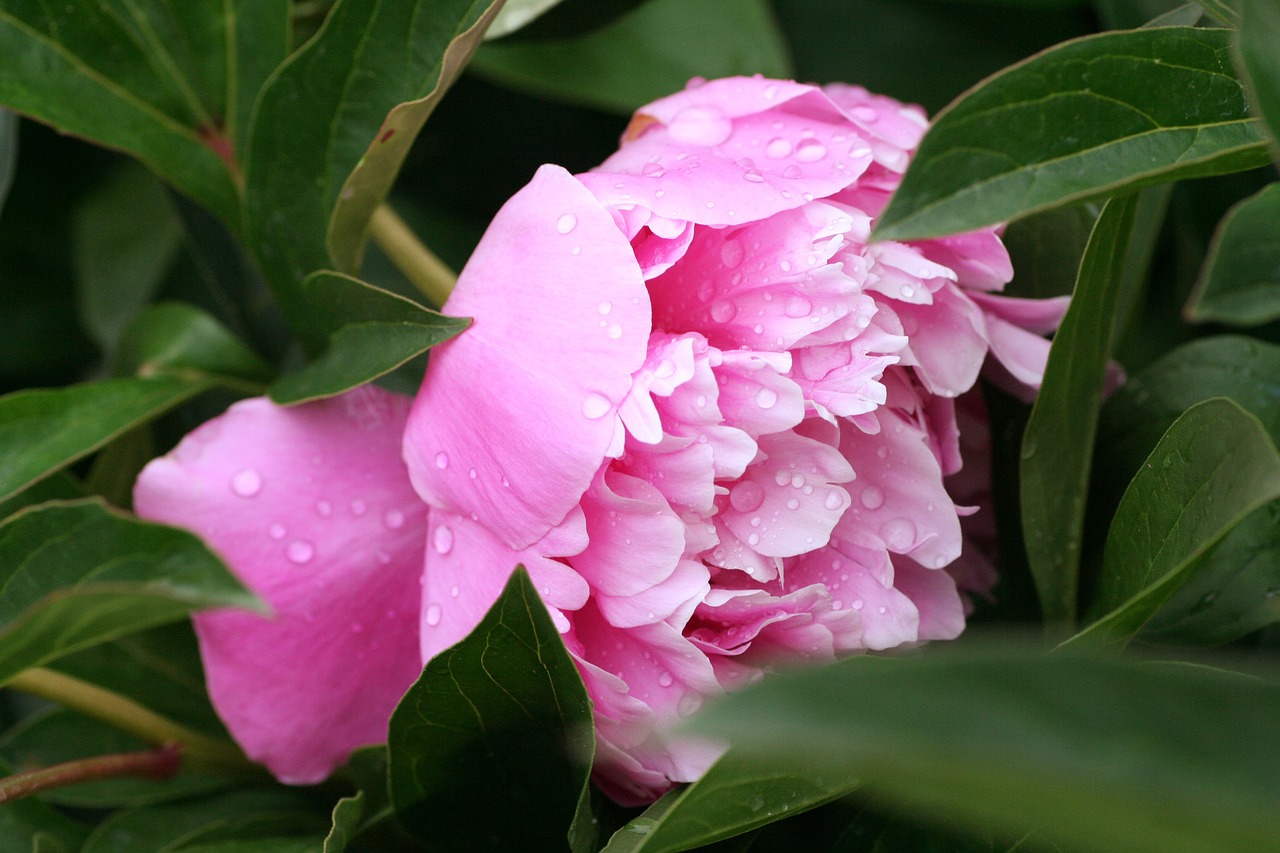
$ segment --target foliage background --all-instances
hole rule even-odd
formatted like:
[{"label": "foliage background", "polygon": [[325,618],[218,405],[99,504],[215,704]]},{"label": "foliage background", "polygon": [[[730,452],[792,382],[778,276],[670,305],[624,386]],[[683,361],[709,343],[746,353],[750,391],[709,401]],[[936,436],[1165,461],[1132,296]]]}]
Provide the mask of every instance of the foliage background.
[{"label": "foliage background", "polygon": [[[148,74],[218,94],[206,67],[122,59],[108,30],[39,29],[40,3],[0,0],[0,101],[17,112],[0,114],[0,436],[0,676],[0,762],[16,769],[143,749],[156,733],[131,711],[110,719],[96,685],[181,725],[187,766],[171,781],[116,780],[62,788],[0,807],[0,838],[15,849],[256,851],[437,849],[716,850],[1254,850],[1278,847],[1280,682],[1274,669],[1280,602],[1280,384],[1280,202],[1275,187],[1280,5],[1272,0],[1213,0],[1200,6],[1148,0],[566,0],[528,28],[482,45],[409,147],[390,193],[390,204],[450,268],[460,269],[494,211],[546,161],[580,172],[607,157],[633,109],[698,77],[740,73],[857,83],[937,112],[987,76],[1065,40],[1150,22],[1241,28],[1246,44],[1183,88],[1154,88],[1137,62],[1098,63],[1092,84],[1128,92],[1142,108],[1185,116],[1212,149],[1198,160],[1159,162],[1112,148],[1080,159],[1080,174],[1121,176],[998,213],[999,191],[965,205],[970,227],[1009,217],[1018,295],[1077,293],[1037,409],[991,391],[1002,580],[994,601],[979,609],[972,637],[898,660],[865,659],[771,683],[711,712],[705,730],[746,736],[706,780],[639,813],[623,812],[585,788],[583,711],[507,726],[497,766],[482,759],[493,743],[462,743],[441,781],[404,773],[405,756],[444,755],[448,745],[412,724],[450,709],[421,706],[412,691],[392,725],[391,748],[363,751],[335,780],[312,789],[283,789],[242,766],[206,701],[186,612],[248,600],[198,542],[137,524],[127,514],[131,481],[144,462],[238,397],[271,388],[278,399],[310,399],[370,378],[412,393],[430,346],[459,327],[341,276],[302,277],[332,266],[429,308],[430,303],[375,244],[344,265],[332,257],[327,200],[309,196],[329,115],[267,111],[248,148],[249,98],[222,105],[241,132],[226,139],[247,184],[242,210],[225,186],[194,202],[75,122],[84,84],[40,53],[50,45],[172,112]],[[267,73],[322,26],[381,44],[396,27],[355,2],[210,2],[186,8],[229,14]],[[1026,157],[1023,173],[1042,173],[1051,148],[1076,131],[1125,134],[1087,106],[1046,111],[1048,135],[1003,119],[979,128]],[[118,21],[169,21],[179,4],[153,0],[69,0],[65,12]],[[554,656],[558,643],[518,575],[498,606],[529,616],[504,623]],[[393,105],[425,97],[439,68],[387,62],[380,94]],[[386,9],[428,8],[450,36],[483,14],[486,4],[395,2]],[[1212,96],[1243,69],[1252,79],[1251,122]],[[465,668],[478,647],[506,642],[498,622],[483,624],[450,663]],[[166,178],[190,176],[175,148],[114,142],[150,163],[178,155]],[[341,80],[353,50],[315,61],[309,80]],[[924,148],[912,172],[919,200],[940,185]],[[1101,405],[1108,357],[1122,364],[1131,382]],[[1174,65],[1192,55],[1170,37],[1143,47]],[[357,138],[370,139],[387,110],[351,119]],[[311,205],[292,230],[271,224],[294,203]],[[370,353],[392,325],[407,330],[392,352]],[[552,680],[567,697],[581,693],[569,666]],[[139,126],[107,108],[102,133]],[[985,91],[1016,101],[1010,78],[994,78]],[[376,204],[380,178],[367,176],[356,197]],[[325,345],[348,355],[346,372],[323,359]],[[980,168],[961,163],[959,180],[980,184]],[[1091,60],[1142,52],[1099,48]],[[911,201],[894,212],[908,232]]]}]

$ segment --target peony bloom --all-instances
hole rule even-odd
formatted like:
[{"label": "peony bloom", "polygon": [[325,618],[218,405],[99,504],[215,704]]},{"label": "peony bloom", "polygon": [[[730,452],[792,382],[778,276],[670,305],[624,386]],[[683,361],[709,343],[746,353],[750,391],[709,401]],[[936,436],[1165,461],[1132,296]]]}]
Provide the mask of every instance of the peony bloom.
[{"label": "peony bloom", "polygon": [[197,529],[279,613],[274,621],[242,613],[203,614],[196,619],[215,705],[245,748],[287,781],[318,780],[359,744],[383,740],[388,712],[422,662],[466,636],[492,604],[517,562],[526,566],[586,683],[598,725],[597,781],[619,802],[639,805],[702,773],[717,754],[700,743],[669,741],[661,724],[695,711],[708,696],[757,680],[773,667],[958,636],[965,624],[965,591],[984,592],[992,576],[979,559],[960,564],[962,515],[943,482],[962,468],[955,398],[972,387],[989,351],[1016,382],[1037,386],[1063,301],[1023,302],[996,295],[1013,273],[995,229],[915,243],[870,242],[871,227],[897,184],[927,124],[922,111],[854,87],[736,78],[695,84],[638,112],[614,157],[582,176],[546,165],[499,212],[463,273],[445,312],[475,318],[470,330],[436,349],[414,404],[373,389],[289,410],[250,400],[199,430],[142,474],[135,497],[139,513]]}]

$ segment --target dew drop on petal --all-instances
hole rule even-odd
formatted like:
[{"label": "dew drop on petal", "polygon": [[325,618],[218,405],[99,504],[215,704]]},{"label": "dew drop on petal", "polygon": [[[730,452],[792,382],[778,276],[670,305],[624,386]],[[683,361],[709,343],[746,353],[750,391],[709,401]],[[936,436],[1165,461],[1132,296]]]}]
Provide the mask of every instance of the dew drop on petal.
[{"label": "dew drop on petal", "polygon": [[778,394],[773,390],[767,387],[759,389],[755,397],[755,401],[757,406],[762,409],[770,409],[778,402]]},{"label": "dew drop on petal", "polygon": [[828,492],[824,502],[825,507],[829,510],[837,510],[842,509],[845,505],[845,495],[839,490],[833,489]]},{"label": "dew drop on petal", "polygon": [[240,497],[249,498],[256,496],[262,489],[262,479],[258,472],[252,469],[246,469],[234,474],[229,485],[233,493]]},{"label": "dew drop on petal", "polygon": [[577,216],[571,213],[565,213],[558,218],[556,222],[556,230],[561,234],[568,234],[577,226]]},{"label": "dew drop on petal", "polygon": [[659,675],[658,682],[661,687],[670,687],[674,681],[672,674],[670,672],[664,671]]},{"label": "dew drop on petal", "polygon": [[582,412],[585,417],[591,420],[596,420],[603,417],[611,411],[613,407],[609,399],[602,394],[595,392],[590,392],[584,399],[582,406]]},{"label": "dew drop on petal", "polygon": [[870,107],[864,106],[854,107],[849,114],[855,119],[864,123],[874,123],[879,117],[877,111]]},{"label": "dew drop on petal", "polygon": [[723,265],[728,269],[733,269],[738,267],[742,263],[744,256],[744,250],[742,244],[736,240],[727,240],[721,247],[720,255]]},{"label": "dew drop on petal", "polygon": [[901,287],[900,291],[903,298],[908,299],[912,298],[916,292],[912,286],[904,284]]},{"label": "dew drop on petal", "polygon": [[788,509],[793,510],[799,508],[800,504],[799,499],[793,497],[787,500],[786,504]]},{"label": "dew drop on petal", "polygon": [[405,520],[404,515],[401,511],[392,509],[385,513],[383,517],[383,523],[386,528],[392,530],[400,529],[404,524]]},{"label": "dew drop on petal", "polygon": [[606,332],[607,336],[611,339],[617,340],[622,336],[623,332],[622,328],[619,324],[614,324],[609,326]]},{"label": "dew drop on petal", "polygon": [[764,491],[760,485],[750,480],[743,480],[734,485],[730,493],[730,504],[736,511],[744,513],[751,512],[760,507],[764,500]]},{"label": "dew drop on petal", "polygon": [[678,142],[705,147],[716,146],[726,141],[732,134],[732,123],[725,111],[713,106],[692,106],[679,111],[668,126],[668,133],[671,139]]},{"label": "dew drop on petal", "polygon": [[765,152],[768,157],[775,159],[781,159],[790,155],[793,149],[793,147],[790,141],[780,137],[776,137],[768,142],[765,148]]},{"label": "dew drop on petal", "polygon": [[760,542],[760,534],[753,532],[748,537],[747,541],[749,545],[753,547],[757,546]]},{"label": "dew drop on petal", "polygon": [[433,603],[426,608],[425,615],[425,621],[428,626],[433,627],[440,625],[442,617],[442,608],[437,604]]},{"label": "dew drop on petal", "polygon": [[610,313],[612,309],[612,304],[608,301],[601,301],[598,306],[598,313],[602,315],[606,315]]},{"label": "dew drop on petal", "polygon": [[801,162],[815,162],[821,160],[826,156],[827,150],[824,144],[817,140],[811,138],[802,140],[797,147],[795,153],[795,158]]},{"label": "dew drop on petal", "polygon": [[875,510],[883,506],[885,499],[885,494],[881,489],[875,486],[868,486],[862,490],[860,498],[862,505],[869,510]]},{"label": "dew drop on petal", "polygon": [[448,454],[442,451],[436,454],[434,460],[435,467],[442,470],[448,467],[449,459]]},{"label": "dew drop on petal", "polygon": [[320,517],[327,518],[331,516],[333,512],[332,504],[326,500],[319,500],[315,506],[315,511]]},{"label": "dew drop on petal", "polygon": [[648,177],[657,178],[661,177],[665,174],[665,170],[659,163],[651,162],[645,165],[642,169],[642,174]]},{"label": "dew drop on petal", "polygon": [[812,303],[804,297],[800,296],[793,296],[788,299],[784,309],[785,316],[795,319],[802,318],[808,316],[812,313]]},{"label": "dew drop on petal", "polygon": [[470,468],[468,474],[469,478],[473,480],[477,479],[478,475],[478,472],[476,468]]},{"label": "dew drop on petal", "polygon": [[880,533],[882,538],[889,549],[900,553],[910,548],[915,542],[917,531],[916,525],[909,519],[904,517],[899,517],[886,522],[882,527]]},{"label": "dew drop on petal", "polygon": [[453,585],[450,589],[450,596],[455,599],[459,597],[460,593],[460,589],[457,585]]},{"label": "dew drop on petal", "polygon": [[444,555],[448,554],[452,549],[454,542],[454,535],[450,527],[442,524],[435,529],[433,536],[433,545],[437,553]]},{"label": "dew drop on petal", "polygon": [[737,311],[735,304],[727,300],[717,300],[712,305],[710,309],[711,316],[714,321],[718,323],[725,323],[731,320],[736,315]]},{"label": "dew drop on petal", "polygon": [[287,534],[287,529],[283,524],[275,523],[268,528],[269,536],[273,539],[278,541],[283,539]]},{"label": "dew drop on petal", "polygon": [[286,556],[289,561],[295,564],[302,565],[309,563],[314,557],[314,547],[311,543],[304,540],[295,540],[286,547]]},{"label": "dew drop on petal", "polygon": [[864,606],[864,602],[860,599],[855,599],[851,604],[851,608],[855,610],[861,610]]},{"label": "dew drop on petal", "polygon": [[790,474],[785,470],[780,469],[775,474],[775,483],[779,486],[786,486],[790,481]]},{"label": "dew drop on petal", "polygon": [[[803,173],[799,167],[793,164],[787,166],[783,169],[782,176],[788,179],[795,179],[801,177]],[[788,193],[784,193],[784,196],[790,197]]]},{"label": "dew drop on petal", "polygon": [[349,509],[352,515],[358,517],[363,516],[367,510],[367,505],[362,499],[354,499],[349,504]]}]

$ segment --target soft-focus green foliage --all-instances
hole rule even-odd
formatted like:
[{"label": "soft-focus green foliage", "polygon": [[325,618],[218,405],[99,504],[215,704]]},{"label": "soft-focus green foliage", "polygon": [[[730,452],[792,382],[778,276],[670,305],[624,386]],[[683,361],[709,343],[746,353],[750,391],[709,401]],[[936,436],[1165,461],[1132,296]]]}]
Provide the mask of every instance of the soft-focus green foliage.
[{"label": "soft-focus green foliage", "polygon": [[[507,0],[86,0],[0,0],[0,616],[0,681],[38,664],[124,698],[208,737],[226,737],[208,701],[187,615],[196,608],[255,603],[196,538],[128,516],[130,485],[141,463],[238,398],[263,393],[296,404],[372,381],[411,392],[429,351],[469,322],[439,314],[368,236],[374,211],[387,197],[448,268],[459,269],[493,213],[545,161],[583,171],[611,153],[630,111],[696,77],[760,74],[858,83],[940,114],[876,234],[898,240],[1007,221],[1017,295],[1075,294],[1035,408],[990,388],[1002,581],[972,619],[990,630],[1042,617],[1054,642],[1076,631],[1074,646],[1128,645],[1124,656],[1095,657],[1003,635],[771,680],[694,720],[701,731],[743,738],[703,779],[643,810],[618,808],[587,782],[589,702],[566,649],[521,573],[472,636],[429,664],[393,719],[389,745],[360,750],[333,780],[311,789],[259,786],[210,770],[165,782],[109,781],[0,805],[0,847],[38,851],[385,851],[484,847],[627,851],[876,851],[1268,850],[1280,846],[1274,799],[1280,755],[1276,625],[1280,618],[1280,199],[1276,189],[1280,106],[1280,5],[1273,0]],[[140,747],[140,740],[9,689],[0,694],[0,772]],[[1249,678],[1189,664],[1210,644]],[[1102,389],[1124,369],[1131,376],[1108,400]]]}]

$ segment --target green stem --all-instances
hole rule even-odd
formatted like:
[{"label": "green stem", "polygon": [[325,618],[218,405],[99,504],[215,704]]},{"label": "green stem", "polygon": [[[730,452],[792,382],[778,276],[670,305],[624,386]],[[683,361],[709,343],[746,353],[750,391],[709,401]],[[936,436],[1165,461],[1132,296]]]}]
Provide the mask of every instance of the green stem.
[{"label": "green stem", "polygon": [[370,236],[401,272],[436,306],[444,305],[458,278],[455,273],[419,241],[417,237],[399,216],[387,204],[381,204],[375,210],[370,221]]},{"label": "green stem", "polygon": [[181,766],[182,750],[179,744],[168,744],[154,750],[107,755],[71,761],[35,770],[13,774],[0,780],[0,804],[59,787],[106,779],[132,776],[160,780],[172,778]]},{"label": "green stem", "polygon": [[261,769],[249,761],[235,745],[224,740],[204,735],[166,718],[117,693],[56,671],[40,668],[31,668],[14,677],[6,686],[43,698],[108,723],[121,730],[158,746],[175,743],[181,746],[187,766],[217,773],[262,775]]}]

